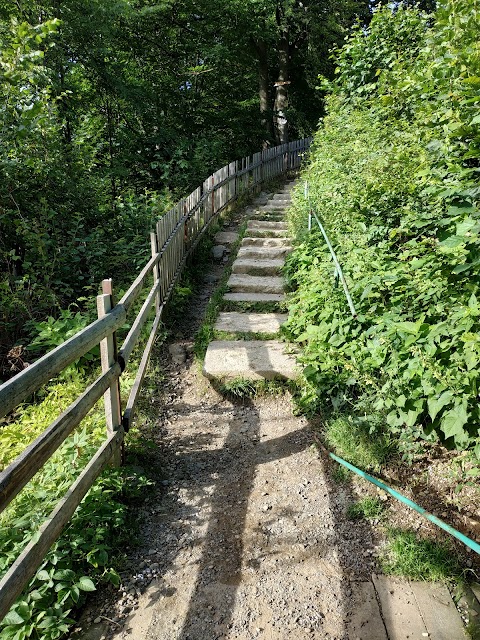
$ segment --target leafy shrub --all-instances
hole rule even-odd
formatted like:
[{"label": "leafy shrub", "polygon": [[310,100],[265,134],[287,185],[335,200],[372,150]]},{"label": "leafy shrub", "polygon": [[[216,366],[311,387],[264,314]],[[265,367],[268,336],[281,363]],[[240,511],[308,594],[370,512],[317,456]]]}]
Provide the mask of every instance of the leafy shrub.
[{"label": "leafy shrub", "polygon": [[[336,409],[353,406],[359,416],[375,412],[402,441],[406,451],[414,439],[438,440],[457,449],[472,448],[480,458],[480,444],[477,369],[480,361],[479,246],[480,221],[478,175],[480,152],[480,60],[475,50],[480,9],[463,0],[442,5],[431,20],[416,9],[384,8],[375,12],[370,29],[357,28],[340,54],[337,80],[329,100],[329,112],[316,137],[309,166],[303,175],[309,184],[309,199],[305,199],[302,188],[297,191],[290,222],[299,243],[286,269],[293,289],[287,333],[303,346],[305,385],[302,402],[309,412],[326,405]],[[306,235],[307,212],[312,204],[321,216],[344,271],[359,317],[351,317],[342,289],[335,286],[333,263],[318,230]]]}]

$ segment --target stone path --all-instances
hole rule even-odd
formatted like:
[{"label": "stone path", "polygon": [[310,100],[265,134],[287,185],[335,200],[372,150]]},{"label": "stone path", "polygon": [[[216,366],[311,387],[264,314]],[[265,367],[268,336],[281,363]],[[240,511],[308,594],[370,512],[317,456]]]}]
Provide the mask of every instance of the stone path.
[{"label": "stone path", "polygon": [[[288,235],[288,227],[284,217],[291,200],[290,190],[295,183],[291,182],[271,197],[250,208],[250,218],[228,282],[229,291],[224,298],[232,302],[281,303],[284,299],[284,281],[281,275],[286,256],[292,247]],[[206,354],[203,372],[209,379],[223,381],[230,379],[257,380],[262,379],[294,379],[296,375],[296,363],[294,355],[286,352],[285,346],[277,337],[281,325],[286,319],[286,314],[225,312],[220,314],[214,329],[223,332],[256,338],[251,340],[232,339],[215,341],[210,344]],[[217,242],[225,238],[219,235]]]}]

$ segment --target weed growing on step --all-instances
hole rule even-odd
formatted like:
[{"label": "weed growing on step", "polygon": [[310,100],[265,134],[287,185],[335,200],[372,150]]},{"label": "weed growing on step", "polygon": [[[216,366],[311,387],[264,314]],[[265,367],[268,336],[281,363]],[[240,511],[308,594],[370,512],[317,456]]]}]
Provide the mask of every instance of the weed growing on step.
[{"label": "weed growing on step", "polygon": [[227,312],[232,311],[248,313],[286,313],[287,309],[286,302],[281,301],[279,302],[259,302],[233,301],[222,299],[219,310]]},{"label": "weed growing on step", "polygon": [[332,479],[338,484],[344,484],[349,482],[352,473],[345,467],[339,464],[335,464],[335,466],[332,471],[331,474]]},{"label": "weed growing on step", "polygon": [[445,582],[461,578],[461,568],[450,545],[419,538],[414,531],[392,528],[387,531],[388,544],[382,559],[382,568],[386,574],[400,575],[413,580],[438,581]]},{"label": "weed growing on step", "polygon": [[217,386],[219,393],[227,397],[236,398],[251,398],[268,395],[272,396],[281,395],[287,390],[294,391],[294,384],[292,381],[276,380],[260,380],[254,381],[241,378],[234,379],[225,381]]},{"label": "weed growing on step", "polygon": [[213,333],[214,339],[219,340],[244,340],[253,341],[257,340],[260,341],[273,340],[278,339],[278,333],[247,332],[231,332],[219,331],[214,329]]},{"label": "weed growing on step", "polygon": [[381,500],[377,497],[366,496],[348,507],[347,511],[347,515],[351,520],[366,519],[378,519],[382,517],[384,510],[384,505]]}]

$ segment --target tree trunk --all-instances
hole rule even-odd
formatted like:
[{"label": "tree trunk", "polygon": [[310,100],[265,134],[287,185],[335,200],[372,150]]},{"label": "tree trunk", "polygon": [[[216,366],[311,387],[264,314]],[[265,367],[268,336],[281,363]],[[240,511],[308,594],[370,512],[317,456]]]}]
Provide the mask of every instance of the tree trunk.
[{"label": "tree trunk", "polygon": [[289,82],[289,47],[288,32],[283,31],[278,44],[278,64],[279,68],[278,79],[276,85],[276,93],[274,105],[274,113],[273,117],[275,136],[277,144],[283,144],[288,142],[288,124],[286,114],[286,109],[288,105],[288,93],[287,89]]},{"label": "tree trunk", "polygon": [[268,57],[268,50],[266,42],[263,40],[253,41],[253,43],[258,62],[259,96],[259,103],[261,118],[261,125],[265,135],[265,139],[263,143],[263,147],[266,148],[270,145],[270,141],[272,136],[271,128],[268,116],[269,106],[269,80]]}]

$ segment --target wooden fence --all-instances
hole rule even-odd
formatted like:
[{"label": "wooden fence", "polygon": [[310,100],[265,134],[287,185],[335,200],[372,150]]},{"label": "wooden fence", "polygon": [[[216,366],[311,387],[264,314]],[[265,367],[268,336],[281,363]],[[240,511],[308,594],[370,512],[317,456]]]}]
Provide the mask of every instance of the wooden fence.
[{"label": "wooden fence", "polygon": [[[6,415],[51,379],[95,346],[100,343],[102,374],[33,442],[0,474],[0,511],[1,513],[54,453],[100,399],[104,396],[107,438],[33,538],[26,546],[0,582],[0,621],[4,617],[41,564],[47,553],[102,470],[111,462],[119,464],[124,436],[132,422],[139,394],[163,311],[188,258],[216,216],[239,196],[259,189],[262,183],[298,168],[312,141],[308,138],[265,150],[229,164],[216,172],[160,219],[151,235],[152,257],[118,303],[114,305],[110,279],[102,282],[102,294],[97,297],[98,319],[4,384],[0,386],[0,418]],[[121,408],[119,379],[127,364],[151,311],[155,307],[155,318],[125,409]],[[153,284],[122,345],[117,349],[116,332],[127,320],[127,315],[152,273]]]}]

